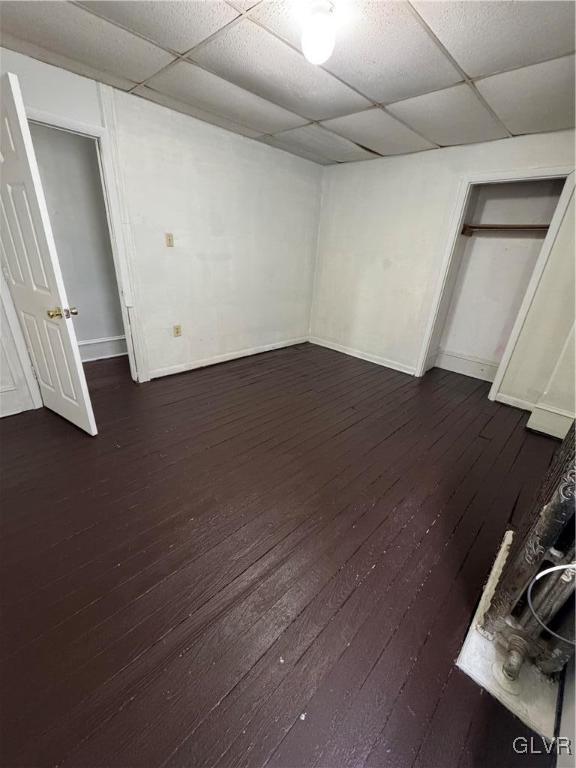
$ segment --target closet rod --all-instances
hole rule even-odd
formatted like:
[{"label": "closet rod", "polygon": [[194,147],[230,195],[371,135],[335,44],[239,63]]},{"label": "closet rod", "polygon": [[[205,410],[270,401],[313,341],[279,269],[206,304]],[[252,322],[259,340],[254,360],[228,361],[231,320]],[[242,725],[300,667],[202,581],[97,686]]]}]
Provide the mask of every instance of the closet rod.
[{"label": "closet rod", "polygon": [[470,236],[477,231],[506,231],[510,232],[519,231],[538,231],[545,232],[549,229],[549,225],[531,225],[509,224],[484,224],[474,225],[464,224],[462,231],[462,234],[466,236]]}]

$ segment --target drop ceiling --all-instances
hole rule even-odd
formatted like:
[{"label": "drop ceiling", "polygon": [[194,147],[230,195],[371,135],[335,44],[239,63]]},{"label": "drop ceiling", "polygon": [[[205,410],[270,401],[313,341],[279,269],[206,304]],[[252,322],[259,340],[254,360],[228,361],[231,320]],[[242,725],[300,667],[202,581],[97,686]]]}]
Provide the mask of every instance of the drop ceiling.
[{"label": "drop ceiling", "polygon": [[335,52],[322,67],[311,65],[300,52],[298,6],[307,0],[216,0],[116,2],[112,1],[59,2],[0,2],[0,41],[4,46],[89,77],[224,128],[325,165],[429,150],[434,148],[501,139],[522,134],[567,129],[574,125],[574,4],[571,0],[410,2],[333,0],[340,22]]}]

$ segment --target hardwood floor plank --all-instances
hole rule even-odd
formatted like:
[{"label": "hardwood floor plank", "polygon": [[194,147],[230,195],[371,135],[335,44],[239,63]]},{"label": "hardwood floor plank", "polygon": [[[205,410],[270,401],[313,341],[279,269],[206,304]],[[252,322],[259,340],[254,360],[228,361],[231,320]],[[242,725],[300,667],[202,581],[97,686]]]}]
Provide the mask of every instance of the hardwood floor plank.
[{"label": "hardwood floor plank", "polygon": [[[125,358],[85,366],[100,433],[94,441],[45,409],[0,421],[2,480],[0,526],[2,634],[0,690],[4,706],[0,761],[7,766],[184,766],[292,766],[419,766],[442,757],[450,768],[468,768],[478,754],[497,755],[497,746],[482,747],[487,721],[498,719],[498,742],[506,752],[515,721],[455,673],[453,663],[507,522],[520,530],[557,443],[526,432],[523,412],[487,400],[488,384],[434,368],[421,380],[319,347],[304,344],[138,385],[131,382]],[[469,711],[454,725],[444,745],[442,735],[457,695],[469,697]]]}]

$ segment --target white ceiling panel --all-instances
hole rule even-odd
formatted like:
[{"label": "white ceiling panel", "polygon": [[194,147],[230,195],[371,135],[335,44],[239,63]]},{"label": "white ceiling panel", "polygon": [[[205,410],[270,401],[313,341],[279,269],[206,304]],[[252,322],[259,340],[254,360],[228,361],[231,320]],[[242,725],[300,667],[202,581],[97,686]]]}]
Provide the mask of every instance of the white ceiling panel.
[{"label": "white ceiling panel", "polygon": [[294,155],[296,155],[321,165],[331,165],[335,164],[334,161],[329,160],[300,146],[296,146],[292,143],[288,142],[288,145],[281,140],[281,133],[280,136],[270,136],[260,137],[258,141],[266,144]]},{"label": "white ceiling panel", "polygon": [[[330,59],[320,68],[309,63],[301,53],[302,11],[312,0],[158,0],[0,1],[0,40],[5,47],[137,94],[172,109],[325,164],[420,151],[434,147],[486,141],[516,134],[563,129],[574,125],[574,3],[569,0],[472,0],[451,2],[390,0],[334,0],[338,26],[336,47]],[[461,83],[464,69],[476,85]]]},{"label": "white ceiling panel", "polygon": [[268,0],[227,0],[230,4],[239,10],[245,12],[256,5],[262,2],[266,2]]},{"label": "white ceiling panel", "polygon": [[379,108],[374,108],[358,113],[323,122],[322,125],[328,129],[342,136],[360,144],[383,155],[392,155],[412,152],[434,148],[435,145],[421,137]]},{"label": "white ceiling panel", "polygon": [[569,1],[535,0],[520,2],[512,0],[462,2],[451,0],[451,2],[414,2],[418,12],[463,69],[472,77],[494,73],[532,64],[547,59],[561,56],[574,50],[575,3]]},{"label": "white ceiling panel", "polygon": [[[324,67],[375,101],[383,103],[391,102],[454,84],[462,80],[460,73],[445,56],[416,18],[406,3],[393,2],[349,0],[349,2],[336,6],[338,33],[334,53]],[[299,4],[289,0],[273,0],[259,5],[252,13],[252,17],[299,48],[301,29]]]},{"label": "white ceiling panel", "polygon": [[146,86],[142,85],[137,87],[133,92],[137,95],[173,110],[180,112],[225,129],[251,138],[255,138],[263,134],[262,132],[251,129],[238,123],[193,106],[173,97],[158,92]]},{"label": "white ceiling panel", "polygon": [[223,0],[190,0],[182,1],[164,0],[160,2],[152,0],[127,1],[89,0],[78,4],[130,30],[143,36],[165,48],[181,53],[186,52],[240,15]]},{"label": "white ceiling panel", "polygon": [[562,58],[486,78],[476,83],[478,89],[509,130],[515,134],[530,133],[563,129],[574,127],[575,91],[575,66],[574,55]]},{"label": "white ceiling panel", "polygon": [[460,84],[444,90],[417,97],[387,107],[391,113],[397,116],[420,133],[441,146],[445,146],[487,141],[500,138],[505,138],[508,134],[477,97],[468,85]]},{"label": "white ceiling panel", "polygon": [[245,19],[219,35],[192,55],[193,59],[229,80],[293,111],[314,120],[333,117],[356,111],[371,105],[368,101],[321,69],[307,62],[302,55],[268,33],[260,27]]},{"label": "white ceiling panel", "polygon": [[190,105],[239,123],[262,133],[273,133],[305,124],[306,120],[270,102],[186,61],[181,61],[161,72],[149,81],[148,85],[155,90],[176,98]]},{"label": "white ceiling panel", "polygon": [[278,134],[274,137],[288,149],[299,149],[335,162],[346,162],[369,159],[374,155],[344,138],[328,131],[317,125],[310,125]]},{"label": "white ceiling panel", "polygon": [[107,72],[134,82],[142,81],[173,60],[172,56],[154,45],[68,3],[60,2],[3,2],[1,6],[1,35],[6,34],[86,65],[96,70]]}]

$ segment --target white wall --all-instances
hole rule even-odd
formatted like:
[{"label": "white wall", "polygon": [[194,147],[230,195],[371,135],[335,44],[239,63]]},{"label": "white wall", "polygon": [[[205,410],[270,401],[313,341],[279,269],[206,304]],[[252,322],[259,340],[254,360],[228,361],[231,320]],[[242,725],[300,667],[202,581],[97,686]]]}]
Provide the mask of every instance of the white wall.
[{"label": "white wall", "polygon": [[[120,167],[133,239],[133,273],[147,351],[151,377],[307,338],[319,202],[321,167],[132,96],[115,92]],[[182,324],[183,337],[173,338],[172,325]],[[174,234],[174,248],[165,247],[165,232]]]},{"label": "white wall", "polygon": [[41,113],[75,121],[80,125],[100,126],[104,125],[101,107],[99,86],[96,82],[7,49],[0,47],[0,73],[13,72],[18,76],[27,110],[33,109],[37,115]]},{"label": "white wall", "polygon": [[[306,161],[208,125],[13,52],[2,51],[0,67],[20,76],[26,108],[36,115],[49,112],[76,123],[104,126],[109,139],[118,136],[118,200],[123,204],[120,238],[130,244],[126,269],[133,277],[136,324],[142,327],[141,342],[152,375],[159,375],[306,337],[322,169]],[[324,168],[313,309],[310,327],[311,339],[414,373],[437,287],[461,180],[475,174],[574,165],[574,131],[565,131]],[[556,245],[502,388],[524,403],[535,403],[541,398],[567,337],[566,319],[573,283],[573,230],[567,221]],[[112,125],[104,108],[111,93],[118,124]],[[176,248],[164,248],[164,232],[174,232]],[[170,335],[173,323],[183,325],[184,335],[178,339]],[[546,364],[543,376],[535,369],[543,358]]]},{"label": "white wall", "polygon": [[114,268],[96,144],[94,139],[41,125],[31,123],[30,128],[69,304],[79,309],[79,314],[73,321],[83,361],[126,353],[126,347],[119,295]]},{"label": "white wall", "polygon": [[[16,53],[2,49],[0,69],[18,74],[28,115],[50,121],[50,116],[84,125],[105,127],[108,147],[117,141],[117,170],[122,222],[117,235],[129,252],[125,275],[131,275],[133,284],[125,286],[134,306],[132,321],[137,324],[142,379],[305,339],[308,331],[322,168],[312,163],[207,124]],[[103,107],[104,97],[111,92],[116,121],[113,125]],[[169,249],[164,246],[164,232],[173,232],[176,246]],[[181,323],[184,333],[179,339],[172,336],[172,325]]]},{"label": "white wall", "polygon": [[[462,235],[462,254],[452,298],[440,343],[440,354],[436,360],[436,366],[464,373],[492,381],[503,353],[543,243],[545,233],[515,232],[478,232],[469,237]],[[480,185],[473,190],[464,221],[469,224],[550,224],[563,184],[563,180],[537,181]]]},{"label": "white wall", "polygon": [[461,180],[471,175],[574,164],[574,131],[520,137],[471,146],[447,148],[410,155],[325,168],[324,175],[318,261],[311,334],[314,339],[341,348],[350,349],[371,359],[411,372],[415,372],[427,323],[429,319],[448,241]]}]

